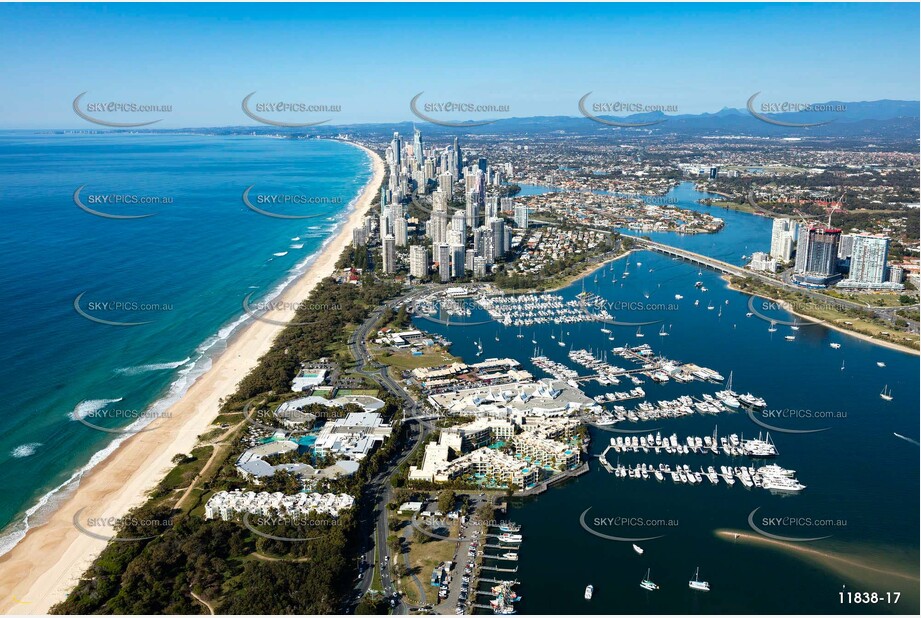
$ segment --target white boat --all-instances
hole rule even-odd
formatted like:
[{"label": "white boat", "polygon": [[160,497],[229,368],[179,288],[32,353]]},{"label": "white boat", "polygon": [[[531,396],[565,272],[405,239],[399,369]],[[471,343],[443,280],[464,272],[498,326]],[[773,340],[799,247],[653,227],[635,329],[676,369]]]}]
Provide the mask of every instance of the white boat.
[{"label": "white boat", "polygon": [[695,306],[699,306],[699,300],[695,300],[694,304]]},{"label": "white boat", "polygon": [[699,566],[695,573],[694,579],[689,581],[689,586],[691,589],[703,591],[709,591],[710,587],[709,582],[699,580]]},{"label": "white boat", "polygon": [[883,400],[888,401],[892,401],[893,398],[891,394],[891,390],[888,389],[888,385],[885,385],[880,395],[880,396]]},{"label": "white boat", "polygon": [[641,331],[641,327],[638,327],[637,334],[636,332],[636,337],[640,338],[644,337],[644,335]]},{"label": "white boat", "polygon": [[609,329],[605,328],[601,328],[600,331],[603,333],[607,334],[611,334],[613,332]]},{"label": "white boat", "polygon": [[650,569],[647,569],[646,577],[642,580],[640,584],[641,588],[652,591],[659,589],[659,586],[650,580]]},{"label": "white boat", "polygon": [[670,334],[665,330],[665,326],[663,325],[660,330],[659,333],[660,336],[667,336]]},{"label": "white boat", "polygon": [[675,294],[675,299],[678,300],[682,300],[684,297],[680,294]]},{"label": "white boat", "polygon": [[642,555],[644,552],[644,550],[642,548],[635,544],[632,545],[632,546],[635,552],[638,554]]},{"label": "white boat", "polygon": [[795,336],[789,335],[787,336],[785,336],[785,340],[789,341],[793,341],[797,338]]},{"label": "white boat", "polygon": [[886,364],[883,362],[879,361],[875,364],[877,364],[877,366],[882,368],[886,367]]},{"label": "white boat", "polygon": [[830,347],[834,349],[838,349],[842,346],[838,343],[832,343],[831,342]]},{"label": "white boat", "polygon": [[584,594],[584,598],[587,600],[591,600],[593,595],[593,591],[594,591],[593,585],[589,584],[591,585],[586,586]]}]

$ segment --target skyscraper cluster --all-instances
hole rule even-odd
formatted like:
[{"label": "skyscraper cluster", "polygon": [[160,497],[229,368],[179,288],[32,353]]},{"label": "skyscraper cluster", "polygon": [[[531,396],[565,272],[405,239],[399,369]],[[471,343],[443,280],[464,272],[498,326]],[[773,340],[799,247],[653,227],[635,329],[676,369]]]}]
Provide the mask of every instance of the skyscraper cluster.
[{"label": "skyscraper cluster", "polygon": [[[468,271],[478,278],[486,275],[490,267],[503,259],[511,248],[511,231],[503,215],[514,216],[515,228],[528,228],[528,209],[523,205],[516,206],[511,198],[499,198],[498,189],[509,172],[508,166],[492,167],[484,157],[465,162],[457,137],[447,147],[427,149],[421,131],[414,128],[411,144],[395,132],[385,152],[390,173],[387,186],[382,189],[379,222],[384,273],[395,273],[397,266],[396,253],[399,248],[409,247],[409,267],[412,278],[426,278],[434,266],[441,281],[467,276]],[[424,225],[428,247],[417,246],[409,236],[406,204],[415,193],[416,199],[425,196],[431,203],[430,218]],[[366,239],[360,234],[355,237],[356,244]],[[458,208],[458,199],[462,200],[463,208]]]}]

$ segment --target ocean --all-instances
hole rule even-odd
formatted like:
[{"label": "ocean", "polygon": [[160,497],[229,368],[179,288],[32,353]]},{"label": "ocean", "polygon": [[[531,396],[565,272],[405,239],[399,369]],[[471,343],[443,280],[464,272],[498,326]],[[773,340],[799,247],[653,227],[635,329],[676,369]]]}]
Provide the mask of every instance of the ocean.
[{"label": "ocean", "polygon": [[[588,376],[590,371],[567,358],[570,349],[586,348],[622,367],[633,366],[610,351],[616,346],[647,344],[670,359],[703,365],[733,378],[733,390],[766,398],[767,412],[756,419],[784,430],[823,430],[812,433],[770,432],[779,453],[774,463],[792,470],[807,489],[796,495],[776,495],[763,489],[706,482],[696,486],[613,476],[594,458],[619,434],[599,428],[591,428],[590,472],[535,497],[511,499],[507,518],[521,524],[524,540],[518,552],[517,572],[500,576],[519,580],[519,614],[845,613],[918,613],[919,484],[918,453],[918,357],[877,346],[823,326],[800,323],[798,332],[790,326],[795,317],[759,298],[751,302],[760,313],[778,321],[776,332],[769,332],[770,323],[750,313],[749,296],[730,290],[717,273],[644,250],[613,262],[558,292],[568,301],[584,290],[604,297],[617,321],[654,321],[637,337],[637,326],[610,326],[612,342],[597,323],[526,326],[518,339],[518,327],[475,323],[490,319],[481,309],[449,326],[417,318],[416,325],[452,340],[452,353],[475,362],[476,340],[482,340],[484,358],[513,356],[538,378],[551,377],[530,362],[535,350]],[[738,264],[753,251],[768,249],[771,219],[697,204],[705,195],[684,182],[668,194],[680,207],[706,211],[727,221],[725,229],[714,235],[651,234],[652,239]],[[677,437],[740,434],[750,439],[767,430],[742,411],[613,426]],[[729,529],[756,536],[748,517],[766,533],[800,539],[827,536],[824,540],[792,543],[841,570],[835,571],[775,549],[715,537],[716,530]],[[657,455],[651,452],[619,455],[620,464],[687,464],[694,470],[713,465],[748,465],[751,460],[720,455]],[[656,384],[647,378],[644,386],[649,402],[718,391],[721,386],[699,382]],[[840,592],[878,592],[876,604],[841,603]],[[634,388],[628,380],[615,387],[583,382],[587,396]],[[582,522],[594,532],[624,538],[660,538],[637,542],[645,552],[638,556],[630,542],[609,540],[584,529]],[[835,558],[869,564],[879,570],[859,580],[847,575],[860,570]],[[710,593],[693,592],[687,585],[699,566],[701,579],[711,582]],[[648,568],[661,590],[648,592],[638,587]],[[913,573],[914,582],[885,573],[891,569]],[[594,598],[586,602],[582,594],[589,583],[594,586]],[[899,603],[887,603],[885,593],[901,592]],[[888,403],[878,396],[887,385],[894,399]],[[615,465],[619,457],[611,450],[607,459]],[[639,399],[621,404],[632,410]],[[669,336],[657,335],[663,325]]]},{"label": "ocean", "polygon": [[[163,413],[211,363],[250,316],[243,310],[246,298],[251,312],[260,309],[306,266],[347,217],[353,201],[371,177],[370,159],[361,149],[337,141],[184,134],[74,134],[15,131],[0,133],[0,176],[5,223],[0,230],[0,284],[8,303],[0,327],[0,389],[5,407],[0,419],[0,554],[7,552],[30,526],[37,526],[77,481],[127,435],[122,428],[137,428]],[[101,215],[140,217],[115,220]],[[242,198],[249,187],[248,204]]]}]

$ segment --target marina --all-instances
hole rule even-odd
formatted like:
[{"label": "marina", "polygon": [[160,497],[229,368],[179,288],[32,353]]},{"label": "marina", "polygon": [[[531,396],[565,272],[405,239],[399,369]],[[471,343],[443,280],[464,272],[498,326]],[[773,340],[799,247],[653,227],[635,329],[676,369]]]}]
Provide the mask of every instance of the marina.
[{"label": "marina", "polygon": [[713,434],[701,437],[697,436],[688,436],[682,442],[675,433],[665,438],[659,431],[653,436],[652,432],[645,436],[619,436],[610,438],[610,448],[617,453],[645,453],[690,454],[688,453],[717,455],[721,453],[732,457],[769,458],[777,456],[777,450],[769,434],[764,437],[759,433],[758,438],[746,439],[736,434],[718,437],[716,427]]},{"label": "marina", "polygon": [[677,465],[673,468],[670,464],[649,464],[643,463],[630,466],[619,464],[613,467],[613,475],[619,478],[648,479],[653,478],[660,482],[670,478],[675,485],[685,483],[691,485],[701,484],[706,479],[711,485],[717,485],[721,479],[726,485],[731,486],[738,480],[745,488],[761,488],[775,492],[784,492],[797,493],[807,488],[794,477],[795,471],[782,468],[778,466],[764,466],[759,468],[740,466],[720,466],[719,471],[712,465],[705,469],[701,465],[697,471],[686,465]]},{"label": "marina", "polygon": [[[729,544],[732,561],[714,559],[726,546],[712,535],[714,528],[747,529],[746,515],[759,506],[771,515],[782,515],[793,505],[820,513],[846,513],[849,529],[835,531],[836,538],[862,534],[896,543],[917,537],[905,526],[904,489],[887,470],[904,468],[904,449],[915,446],[892,433],[917,438],[917,419],[906,424],[908,357],[817,326],[801,326],[795,343],[786,343],[782,326],[794,318],[782,310],[767,314],[777,324],[773,338],[764,320],[745,316],[750,297],[727,288],[718,275],[673,259],[644,251],[640,260],[656,269],[648,274],[630,261],[630,279],[621,279],[622,261],[600,268],[598,284],[589,276],[584,289],[614,303],[618,299],[657,302],[682,295],[680,311],[652,311],[618,319],[662,322],[641,328],[646,338],[634,339],[637,327],[589,322],[524,326],[524,340],[516,339],[514,324],[494,345],[495,325],[469,328],[475,335],[466,340],[449,327],[435,326],[435,331],[456,341],[453,353],[462,357],[476,352],[475,341],[481,337],[485,357],[511,355],[516,346],[523,368],[539,376],[549,366],[563,382],[574,381],[602,410],[584,417],[593,440],[588,456],[600,462],[576,481],[563,483],[533,500],[511,502],[509,516],[540,539],[514,562],[488,561],[490,565],[518,568],[513,574],[484,570],[483,575],[516,577],[528,587],[519,612],[570,612],[573,600],[591,604],[592,611],[648,613],[644,598],[654,599],[660,612],[681,613],[689,610],[682,594],[699,561],[702,580],[719,581],[716,597],[737,607],[750,608],[751,574],[773,586],[783,586],[790,572],[811,587],[833,587],[837,578],[739,544]],[[669,535],[670,553],[688,559],[680,569],[663,559],[658,542],[644,545],[643,564],[624,560],[624,548],[637,559],[629,544],[601,543],[590,534],[580,534],[575,518],[590,505],[598,516],[624,511],[653,517],[680,512],[681,535]],[[723,450],[722,438],[756,439],[763,430],[745,413],[762,409],[846,412],[848,417],[757,416],[783,429],[810,430],[833,428],[825,434],[779,436],[771,429],[771,442],[778,441],[776,463],[799,472],[792,483],[770,479],[757,488],[751,471],[768,462]],[[607,452],[608,458],[597,458],[609,445],[613,430],[640,431],[650,452]],[[615,376],[621,384],[602,385],[592,377],[601,373],[576,362],[569,353],[586,349],[594,359],[631,372]],[[679,485],[745,486],[745,467],[751,491],[734,491],[726,509],[714,509],[711,499]],[[660,357],[690,361],[681,378],[658,382],[645,374],[643,365],[661,363]],[[843,452],[857,452],[869,444],[884,454],[886,465],[863,461],[857,466],[840,459]],[[679,239],[690,250],[733,262],[703,236]],[[632,483],[611,476],[617,468],[634,470],[645,461],[648,481],[662,474],[662,482]],[[708,448],[693,454],[686,438],[710,436],[718,423],[718,455]],[[702,483],[674,481],[659,468],[660,463],[677,473],[677,463],[700,475]],[[769,226],[750,237],[735,223],[722,231],[743,244],[770,234]],[[676,434],[683,454],[654,451],[656,432],[664,439]],[[835,610],[826,600],[797,594],[797,602],[817,613]],[[570,567],[563,579],[567,592],[560,594],[560,578],[540,565],[563,561]],[[636,588],[649,566],[658,574],[649,576],[666,594]],[[574,299],[584,285],[580,280],[558,293],[563,299]],[[610,401],[639,386],[646,397]],[[827,366],[822,385],[804,378]],[[890,402],[879,397],[885,383],[897,396]],[[886,374],[876,385],[854,376]],[[580,598],[587,584],[595,585],[591,602]],[[632,350],[643,362],[625,358],[620,347]],[[607,568],[612,580],[602,582],[596,573]],[[729,219],[753,219],[740,213],[725,212]],[[773,612],[784,612],[781,601],[768,604]],[[694,280],[702,281],[708,292],[693,290]],[[711,367],[720,377],[693,373]],[[859,478],[863,494],[849,493]],[[737,568],[738,560],[750,565],[749,574]],[[670,336],[656,336],[664,323]],[[885,508],[867,510],[868,500]],[[751,254],[741,246],[732,255]],[[717,483],[707,475],[712,464]],[[906,468],[914,480],[917,469]]]}]

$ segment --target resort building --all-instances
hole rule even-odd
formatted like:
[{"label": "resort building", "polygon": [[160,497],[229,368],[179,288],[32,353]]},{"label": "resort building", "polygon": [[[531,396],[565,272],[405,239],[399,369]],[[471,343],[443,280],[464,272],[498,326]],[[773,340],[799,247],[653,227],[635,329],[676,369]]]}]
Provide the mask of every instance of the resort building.
[{"label": "resort building", "polygon": [[350,413],[344,418],[326,423],[320,431],[313,448],[317,454],[341,457],[357,461],[362,460],[389,437],[392,431],[392,426],[383,422],[380,414],[368,412]]},{"label": "resort building", "polygon": [[243,514],[292,519],[315,513],[336,517],[343,511],[352,507],[355,499],[347,494],[300,493],[292,495],[286,495],[279,492],[258,492],[235,490],[230,492],[223,491],[215,493],[205,505],[205,519],[219,518],[225,521],[233,520]]}]

